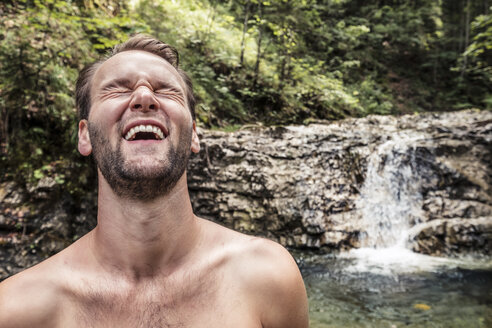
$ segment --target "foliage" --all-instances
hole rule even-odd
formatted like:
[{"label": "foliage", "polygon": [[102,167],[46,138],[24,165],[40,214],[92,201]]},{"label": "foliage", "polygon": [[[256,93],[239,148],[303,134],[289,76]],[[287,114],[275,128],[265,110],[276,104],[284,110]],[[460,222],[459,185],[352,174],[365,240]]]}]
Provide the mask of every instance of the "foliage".
[{"label": "foliage", "polygon": [[[127,38],[128,34],[142,29],[143,25],[135,24],[129,17],[116,15],[108,17],[106,12],[94,9],[90,10],[76,2],[47,0],[43,1],[18,1],[1,5],[0,27],[2,32],[0,47],[0,137],[2,149],[1,166],[5,169],[4,178],[13,178],[32,183],[46,176],[51,176],[59,184],[67,183],[68,190],[75,191],[90,177],[87,163],[76,156],[76,113],[73,96],[75,82],[78,72],[84,64],[95,59],[104,51]],[[120,10],[124,9],[115,5]]]},{"label": "foliage", "polygon": [[115,0],[23,0],[3,2],[0,6],[0,163],[3,170],[0,179],[14,178],[30,184],[49,176],[72,192],[82,191],[85,181],[94,182],[93,172],[76,151],[76,119],[73,96],[75,80],[79,70],[133,33],[146,32],[178,48],[183,68],[191,75],[199,101],[197,113],[198,124],[209,128],[236,129],[245,123],[276,124],[302,123],[317,119],[335,120],[350,116],[364,116],[370,114],[393,114],[460,109],[465,107],[492,108],[491,83],[492,14],[489,0],[474,1],[396,0],[148,0],[135,1]]},{"label": "foliage", "polygon": [[[461,29],[456,29],[457,22],[465,21],[466,9],[475,18],[482,8],[462,0],[457,3],[443,3],[436,1],[379,1],[253,0],[196,1],[191,0],[157,1],[141,1],[136,11],[160,38],[176,45],[182,53],[187,70],[191,73],[201,102],[198,111],[199,120],[207,126],[219,126],[258,121],[270,124],[280,124],[301,122],[309,118],[335,119],[372,114],[399,114],[430,110],[448,110],[464,106],[486,108],[486,103],[480,94],[489,94],[485,88],[489,83],[470,72],[476,66],[468,65],[466,77],[460,70],[452,70],[458,66],[465,50],[463,37],[466,23]],[[478,34],[478,28],[474,28],[472,32]]]},{"label": "foliage", "polygon": [[[464,68],[464,72],[473,83],[472,84],[475,88],[474,92],[478,94],[476,97],[481,100],[481,104],[486,108],[492,109],[492,14],[477,16],[470,26],[474,35],[472,41],[457,63],[464,65],[465,58],[469,58],[469,64]],[[481,94],[484,97],[480,99]],[[488,10],[492,11],[492,7]],[[478,85],[479,90],[476,89]]]}]

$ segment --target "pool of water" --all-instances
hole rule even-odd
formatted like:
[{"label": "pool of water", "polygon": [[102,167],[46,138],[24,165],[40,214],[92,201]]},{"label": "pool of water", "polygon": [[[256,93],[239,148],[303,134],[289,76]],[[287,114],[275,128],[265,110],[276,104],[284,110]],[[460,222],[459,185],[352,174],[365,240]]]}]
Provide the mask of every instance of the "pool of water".
[{"label": "pool of water", "polygon": [[370,261],[371,256],[360,252],[338,256],[322,256],[299,254],[295,255],[302,271],[309,298],[311,328],[346,327],[444,327],[448,328],[459,327],[467,328],[480,327],[492,327],[492,266],[490,260],[448,261],[444,259],[416,256],[401,256],[399,261],[393,263],[386,261]]}]

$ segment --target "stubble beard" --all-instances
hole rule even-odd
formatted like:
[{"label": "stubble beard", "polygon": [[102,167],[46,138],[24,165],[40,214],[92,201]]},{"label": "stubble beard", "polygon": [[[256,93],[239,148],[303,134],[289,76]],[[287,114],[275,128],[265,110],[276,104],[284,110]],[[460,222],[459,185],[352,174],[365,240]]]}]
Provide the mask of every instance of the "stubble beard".
[{"label": "stubble beard", "polygon": [[93,151],[93,157],[104,178],[118,197],[145,201],[152,200],[169,193],[175,186],[184,173],[187,165],[190,152],[191,138],[192,136],[191,129],[183,129],[179,137],[179,143],[177,149],[170,141],[167,156],[158,160],[158,166],[152,169],[133,166],[125,160],[121,148],[122,139],[119,139],[114,150],[108,139],[104,137],[102,130],[96,123],[89,123],[88,128]]}]

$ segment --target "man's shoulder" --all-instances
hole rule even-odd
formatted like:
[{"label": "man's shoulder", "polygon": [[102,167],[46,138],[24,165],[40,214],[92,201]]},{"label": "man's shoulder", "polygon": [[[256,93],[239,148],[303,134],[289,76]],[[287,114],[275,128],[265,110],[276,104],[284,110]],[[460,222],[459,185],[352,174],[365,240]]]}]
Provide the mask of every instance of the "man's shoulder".
[{"label": "man's shoulder", "polygon": [[236,258],[235,263],[236,267],[234,271],[249,298],[253,301],[260,318],[263,327],[268,328],[281,327],[285,328],[292,327],[308,327],[308,317],[307,298],[303,280],[296,263],[288,251],[282,246],[270,240],[254,237],[250,237]]},{"label": "man's shoulder", "polygon": [[69,257],[73,256],[72,245],[59,253],[30,268],[25,270],[10,277],[0,283],[0,327],[4,328],[15,327],[55,327],[58,316],[61,312],[63,301],[70,273],[66,268]]},{"label": "man's shoulder", "polygon": [[302,289],[304,289],[302,278],[296,263],[291,255],[284,247],[277,243],[264,238],[247,236],[242,244],[238,246],[238,250],[232,262],[236,270],[237,277],[240,278],[247,288],[251,290],[264,290],[269,294],[263,296],[275,296],[272,294],[277,294],[288,293],[293,287],[302,285]]},{"label": "man's shoulder", "polygon": [[222,256],[227,258],[225,262],[230,266],[239,270],[239,274],[244,272],[246,280],[257,275],[263,276],[267,278],[283,280],[292,276],[296,279],[301,278],[297,265],[290,253],[281,245],[271,240],[265,238],[247,235],[215,224],[216,223],[208,223],[215,226],[215,235],[210,238]]},{"label": "man's shoulder", "polygon": [[216,238],[224,258],[224,262],[230,277],[232,277],[248,300],[259,314],[263,327],[307,327],[308,323],[307,312],[307,298],[303,280],[297,265],[290,253],[281,245],[268,239],[246,235],[227,229],[227,231],[221,231],[223,238]]},{"label": "man's shoulder", "polygon": [[59,284],[56,279],[53,279],[49,270],[49,262],[45,263],[43,262],[31,268],[17,274],[7,279],[0,283],[0,327],[43,327],[54,326],[50,323],[55,319],[58,306],[58,290]]}]

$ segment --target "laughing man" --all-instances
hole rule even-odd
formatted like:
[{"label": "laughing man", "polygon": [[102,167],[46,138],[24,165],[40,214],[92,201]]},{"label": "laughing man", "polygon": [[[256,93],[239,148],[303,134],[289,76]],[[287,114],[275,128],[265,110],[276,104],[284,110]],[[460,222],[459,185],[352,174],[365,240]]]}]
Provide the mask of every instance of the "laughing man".
[{"label": "laughing man", "polygon": [[189,198],[185,168],[191,152],[197,153],[200,148],[195,123],[193,90],[189,78],[178,66],[178,54],[173,48],[151,37],[137,35],[115,48],[109,57],[94,63],[81,71],[76,87],[76,101],[80,117],[78,151],[85,156],[92,154],[98,169],[98,208],[96,228],[67,248],[49,259],[0,283],[0,328],[138,327],[308,328],[306,291],[296,264],[286,250],[274,242],[238,233],[194,215]]}]

